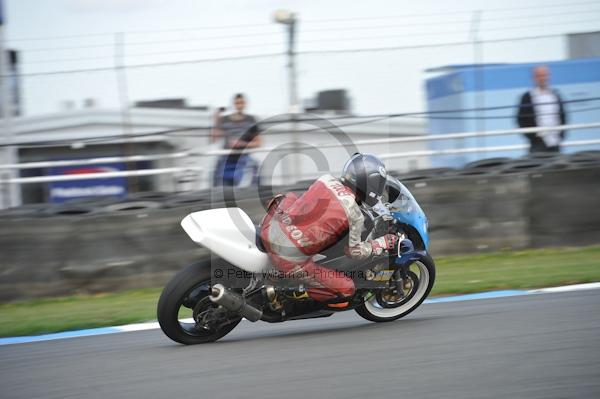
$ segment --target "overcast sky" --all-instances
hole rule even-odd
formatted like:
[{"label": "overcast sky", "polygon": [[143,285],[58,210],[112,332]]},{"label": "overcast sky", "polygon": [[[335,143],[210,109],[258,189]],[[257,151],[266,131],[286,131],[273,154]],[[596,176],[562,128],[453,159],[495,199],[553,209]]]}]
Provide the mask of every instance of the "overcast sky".
[{"label": "overcast sky", "polygon": [[[477,37],[483,40],[562,34],[600,29],[600,1],[509,0],[417,1],[370,0],[366,1],[328,0],[281,1],[269,0],[4,0],[7,45],[22,52],[24,110],[28,116],[58,112],[64,100],[81,104],[84,98],[94,98],[102,108],[118,108],[120,100],[115,70],[46,75],[36,73],[109,68],[115,66],[116,32],[124,32],[125,65],[158,64],[172,62],[194,62],[180,64],[127,69],[127,99],[132,101],[184,96],[194,105],[229,105],[232,94],[243,91],[250,98],[250,112],[267,115],[288,111],[288,93],[285,55],[266,56],[285,51],[284,27],[271,22],[275,9],[289,9],[297,12],[299,20],[298,51],[298,79],[301,98],[311,97],[319,90],[341,88],[349,89],[355,113],[419,111],[424,108],[423,81],[428,76],[423,69],[449,64],[473,63],[474,57],[472,45],[430,46],[436,44],[468,42],[472,37],[474,10],[482,10]],[[560,36],[510,42],[485,43],[484,62],[529,62],[563,59],[567,52]],[[426,47],[369,52],[301,54],[314,51],[416,46]],[[203,62],[197,60],[250,56],[266,55],[262,58]]]}]

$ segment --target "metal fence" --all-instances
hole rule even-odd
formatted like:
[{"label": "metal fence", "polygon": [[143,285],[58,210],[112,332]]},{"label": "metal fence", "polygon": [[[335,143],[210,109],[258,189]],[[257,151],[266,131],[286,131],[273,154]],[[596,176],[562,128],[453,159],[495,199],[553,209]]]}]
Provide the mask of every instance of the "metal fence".
[{"label": "metal fence", "polygon": [[[176,166],[161,168],[144,169],[113,172],[80,174],[68,176],[52,176],[8,177],[4,174],[0,175],[0,185],[16,185],[87,179],[100,179],[112,177],[129,177],[184,173],[188,172],[201,173],[196,189],[211,187],[211,178],[213,171],[197,164],[199,159],[208,158],[215,161],[219,157],[234,154],[252,154],[282,152],[286,155],[293,151],[302,152],[315,149],[314,145],[302,143],[293,147],[289,145],[264,147],[241,150],[183,151],[162,154],[107,157],[79,160],[63,160],[21,163],[0,165],[0,172],[64,166],[75,166],[101,164],[116,162],[154,161],[158,160],[185,161],[189,166]],[[426,142],[512,135],[521,135],[527,133],[542,132],[554,130],[572,130],[596,128],[600,128],[600,122],[596,123],[572,124],[548,128],[531,128],[511,129],[482,132],[462,132],[447,134],[401,137],[391,137],[382,139],[357,140],[351,143],[356,146],[386,145],[394,143],[417,142]],[[453,154],[502,152],[507,151],[523,150],[528,147],[523,144],[514,145],[481,147],[384,153],[377,154],[383,159],[429,157]],[[600,138],[591,140],[575,140],[563,142],[562,147],[575,147],[600,145]],[[315,144],[318,149],[343,147],[343,143],[331,141]],[[294,176],[307,177],[295,171]],[[295,182],[289,181],[290,185]]]}]

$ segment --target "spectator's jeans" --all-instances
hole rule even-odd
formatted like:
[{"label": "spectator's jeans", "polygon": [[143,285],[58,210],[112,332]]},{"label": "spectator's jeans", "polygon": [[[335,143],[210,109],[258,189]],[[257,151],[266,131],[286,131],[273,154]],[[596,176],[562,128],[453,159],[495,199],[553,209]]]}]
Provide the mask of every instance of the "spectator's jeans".
[{"label": "spectator's jeans", "polygon": [[254,184],[257,180],[258,166],[255,160],[248,155],[224,155],[218,159],[214,174],[213,181],[213,186],[239,186],[244,179],[247,173],[251,173],[251,180]]}]

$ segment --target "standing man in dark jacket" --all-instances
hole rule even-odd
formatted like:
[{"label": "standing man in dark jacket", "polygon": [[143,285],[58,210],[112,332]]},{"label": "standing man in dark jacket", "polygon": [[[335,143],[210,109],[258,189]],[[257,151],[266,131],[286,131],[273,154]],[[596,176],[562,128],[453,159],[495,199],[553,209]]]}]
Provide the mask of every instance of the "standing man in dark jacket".
[{"label": "standing man in dark jacket", "polygon": [[[533,70],[533,79],[535,84],[534,88],[524,93],[521,98],[517,118],[518,125],[522,128],[537,127],[542,127],[549,128],[555,126],[563,125],[567,123],[566,115],[561,98],[557,90],[550,88],[548,85],[550,73],[547,66],[536,66]],[[557,129],[532,133],[526,133],[525,136],[530,142],[530,153],[541,152],[560,152],[560,144],[565,136],[565,131]]]},{"label": "standing man in dark jacket", "polygon": [[[246,99],[243,94],[239,93],[234,96],[233,102],[234,106],[234,111],[232,114],[221,116],[221,109],[215,114],[214,127],[211,132],[211,143],[220,138],[224,139],[224,149],[238,150],[249,149],[260,147],[261,143],[260,132],[256,119],[252,116],[245,113]],[[256,162],[247,154],[228,154],[219,158],[214,175],[214,186],[237,186],[241,184],[245,174],[252,170],[251,173],[256,175],[258,168]],[[255,176],[249,176],[254,180]]]}]

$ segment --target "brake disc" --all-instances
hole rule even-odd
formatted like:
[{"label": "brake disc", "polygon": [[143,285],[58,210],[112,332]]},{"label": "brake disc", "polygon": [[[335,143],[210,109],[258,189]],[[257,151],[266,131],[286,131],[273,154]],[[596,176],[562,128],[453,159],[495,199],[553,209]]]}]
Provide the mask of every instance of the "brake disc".
[{"label": "brake disc", "polygon": [[[387,308],[395,308],[402,305],[412,298],[417,290],[419,285],[419,277],[413,272],[409,270],[406,274],[407,278],[402,279],[401,285],[397,284],[394,278],[390,279],[388,288],[376,291],[376,299],[380,306]],[[398,285],[402,286],[400,290],[398,289]]]}]

